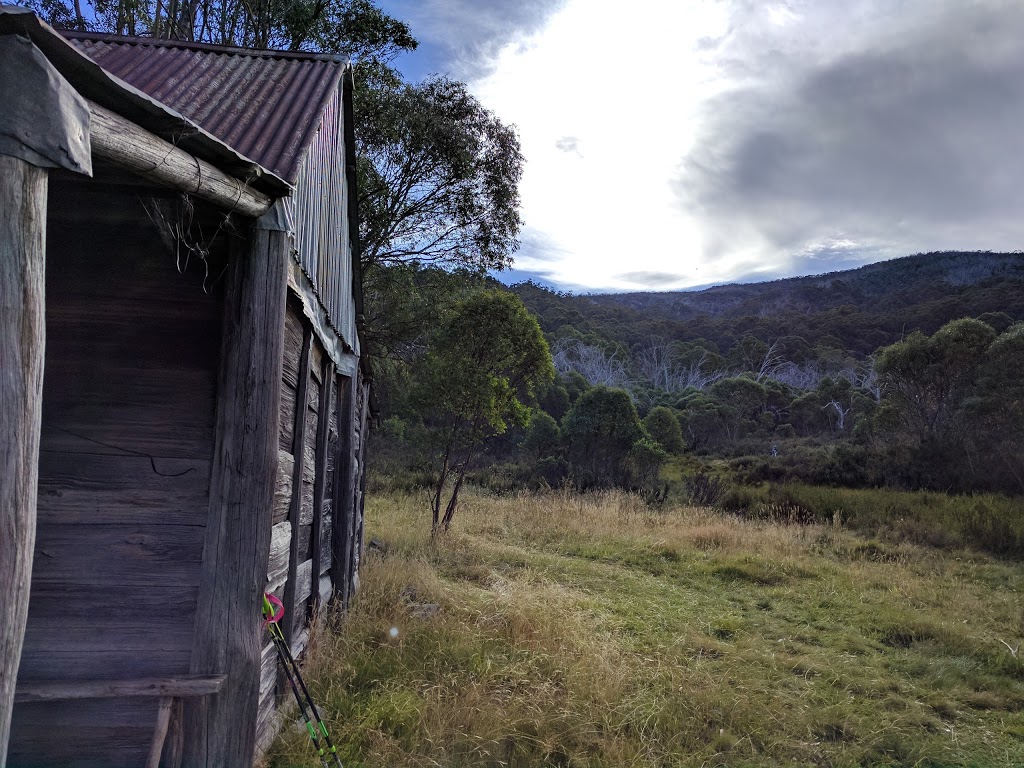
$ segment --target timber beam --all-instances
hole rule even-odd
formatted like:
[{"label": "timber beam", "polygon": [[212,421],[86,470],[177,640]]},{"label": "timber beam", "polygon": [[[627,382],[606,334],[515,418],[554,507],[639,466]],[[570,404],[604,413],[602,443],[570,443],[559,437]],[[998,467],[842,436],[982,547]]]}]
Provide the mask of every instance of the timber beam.
[{"label": "timber beam", "polygon": [[257,218],[267,211],[273,202],[271,198],[203,160],[199,159],[115,113],[93,102],[88,101],[91,123],[90,132],[92,151],[95,157],[103,159],[154,182],[187,192],[230,211],[237,211],[245,216]]}]

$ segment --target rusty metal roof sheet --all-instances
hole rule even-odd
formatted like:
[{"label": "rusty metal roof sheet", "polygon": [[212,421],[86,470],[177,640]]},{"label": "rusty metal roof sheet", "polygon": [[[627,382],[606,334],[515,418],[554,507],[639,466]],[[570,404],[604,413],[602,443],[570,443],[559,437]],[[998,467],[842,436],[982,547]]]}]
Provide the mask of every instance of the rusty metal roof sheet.
[{"label": "rusty metal roof sheet", "polygon": [[260,51],[158,39],[63,31],[72,44],[108,72],[182,113],[231,147],[294,184],[303,154],[315,135],[326,105],[336,94],[348,62],[341,57],[297,52]]}]

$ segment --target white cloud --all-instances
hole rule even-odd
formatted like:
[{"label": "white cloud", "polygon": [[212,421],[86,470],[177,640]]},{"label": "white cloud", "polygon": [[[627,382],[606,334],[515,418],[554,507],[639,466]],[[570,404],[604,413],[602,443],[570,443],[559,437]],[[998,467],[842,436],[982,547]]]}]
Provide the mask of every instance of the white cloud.
[{"label": "white cloud", "polygon": [[702,248],[698,226],[677,207],[670,179],[694,139],[693,122],[696,108],[714,89],[699,46],[702,39],[723,35],[727,16],[718,6],[637,0],[625,12],[621,3],[574,0],[552,17],[543,31],[505,46],[497,57],[493,74],[472,86],[483,102],[503,119],[518,126],[527,163],[522,186],[525,219],[534,237],[546,240],[556,255],[536,258],[525,252],[517,261],[517,268],[539,272],[561,284],[584,288],[632,288],[637,284],[621,278],[623,273],[653,271],[680,276],[669,287],[708,282],[726,274],[698,260]]},{"label": "white cloud", "polygon": [[1006,0],[983,0],[963,5],[921,0],[796,0],[637,0],[627,5],[596,0],[570,0],[537,31],[517,34],[477,70],[491,73],[471,84],[483,103],[519,128],[527,164],[521,191],[527,228],[517,267],[574,289],[677,288],[718,282],[820,271],[822,263],[853,265],[921,250],[949,248],[1015,249],[1024,237],[1024,196],[1018,183],[1024,170],[1024,30],[1024,5]]}]

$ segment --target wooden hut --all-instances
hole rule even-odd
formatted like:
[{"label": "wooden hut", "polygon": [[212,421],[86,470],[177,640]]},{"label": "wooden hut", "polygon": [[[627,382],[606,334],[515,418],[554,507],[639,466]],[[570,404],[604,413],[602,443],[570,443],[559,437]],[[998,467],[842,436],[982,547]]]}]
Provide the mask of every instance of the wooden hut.
[{"label": "wooden hut", "polygon": [[347,600],[354,587],[362,535],[362,485],[368,378],[360,353],[360,298],[356,235],[350,68],[340,58],[299,53],[259,52],[196,44],[56,32],[24,9],[0,5],[0,450],[0,577],[8,591],[0,607],[0,766],[34,766],[248,766],[273,735],[278,687],[276,662],[260,619],[261,593],[276,592],[286,603],[285,632],[298,652],[307,641],[309,616],[333,597]]}]

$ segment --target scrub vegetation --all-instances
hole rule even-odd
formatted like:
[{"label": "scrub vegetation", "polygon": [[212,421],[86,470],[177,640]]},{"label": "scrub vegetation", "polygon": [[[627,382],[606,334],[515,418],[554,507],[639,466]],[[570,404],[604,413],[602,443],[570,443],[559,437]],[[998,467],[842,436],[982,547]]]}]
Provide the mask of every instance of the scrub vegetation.
[{"label": "scrub vegetation", "polygon": [[[1011,652],[1024,636],[1024,573],[1018,564],[974,549],[926,546],[889,533],[870,539],[846,528],[841,512],[826,524],[749,518],[704,508],[665,505],[656,510],[639,497],[618,491],[522,493],[501,497],[469,489],[449,535],[431,540],[425,493],[376,492],[367,500],[368,538],[376,540],[364,560],[362,587],[347,616],[324,616],[305,668],[348,766],[722,766],[789,765],[989,766],[1024,764],[1024,657]],[[281,735],[268,756],[269,766],[317,765],[304,733],[292,728]],[[852,510],[859,502],[836,496]]]}]

